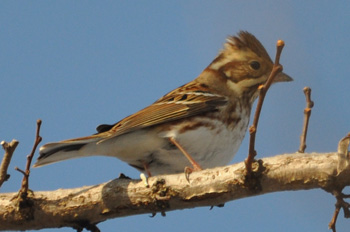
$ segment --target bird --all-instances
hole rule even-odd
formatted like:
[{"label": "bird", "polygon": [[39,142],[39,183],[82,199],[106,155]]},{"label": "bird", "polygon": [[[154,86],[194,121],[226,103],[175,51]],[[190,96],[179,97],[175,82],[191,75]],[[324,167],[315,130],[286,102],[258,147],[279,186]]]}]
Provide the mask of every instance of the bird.
[{"label": "bird", "polygon": [[[213,61],[193,80],[171,91],[150,105],[114,124],[102,124],[96,128],[97,133],[89,136],[48,143],[42,146],[39,151],[39,157],[33,167],[38,167],[64,160],[97,155],[115,157],[127,163],[141,172],[150,176],[194,171],[226,165],[231,161],[239,148],[247,130],[253,103],[259,94],[259,87],[266,82],[273,68],[273,63],[266,50],[258,39],[252,34],[246,31],[239,31],[236,35],[228,37],[223,47]],[[275,78],[273,83],[293,81],[293,79],[281,71]]]}]

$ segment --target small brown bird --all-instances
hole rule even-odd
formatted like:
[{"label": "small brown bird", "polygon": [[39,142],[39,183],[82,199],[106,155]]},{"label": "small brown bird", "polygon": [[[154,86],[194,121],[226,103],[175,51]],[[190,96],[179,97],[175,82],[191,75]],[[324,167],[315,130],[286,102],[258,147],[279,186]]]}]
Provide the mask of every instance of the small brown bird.
[{"label": "small brown bird", "polygon": [[[116,157],[141,171],[151,175],[175,173],[183,172],[186,167],[192,166],[189,170],[197,170],[226,165],[231,161],[238,149],[246,133],[249,121],[252,105],[259,93],[258,86],[265,83],[273,67],[273,63],[267,52],[260,42],[250,33],[241,30],[238,35],[229,37],[223,49],[207,68],[194,80],[170,92],[149,106],[125,118],[113,125],[101,125],[97,127],[98,133],[90,136],[46,144],[40,148],[40,154],[37,163],[33,166],[37,167],[68,159],[96,155]],[[274,82],[293,81],[288,75],[281,73],[274,79]]]}]

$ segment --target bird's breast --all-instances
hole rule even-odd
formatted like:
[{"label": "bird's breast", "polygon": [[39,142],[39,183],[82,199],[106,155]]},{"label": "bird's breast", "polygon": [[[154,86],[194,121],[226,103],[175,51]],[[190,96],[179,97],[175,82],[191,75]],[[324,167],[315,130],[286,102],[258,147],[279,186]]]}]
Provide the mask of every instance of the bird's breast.
[{"label": "bird's breast", "polygon": [[[249,115],[245,115],[231,114],[235,117],[230,117],[222,118],[218,113],[210,115],[194,117],[189,120],[183,120],[168,127],[166,131],[159,132],[159,136],[166,138],[174,138],[192,157],[196,162],[200,164],[202,168],[209,168],[226,165],[231,161],[238,149],[243,139],[246,132],[249,120]],[[150,166],[151,173],[159,173],[182,172],[185,167],[191,167],[190,163],[177,147],[169,145],[161,148],[152,155],[152,162]]]}]

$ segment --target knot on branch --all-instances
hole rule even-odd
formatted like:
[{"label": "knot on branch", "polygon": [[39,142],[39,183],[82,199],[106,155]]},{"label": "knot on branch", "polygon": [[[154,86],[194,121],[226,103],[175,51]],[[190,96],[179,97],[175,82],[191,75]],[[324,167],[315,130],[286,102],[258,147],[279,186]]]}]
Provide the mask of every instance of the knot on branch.
[{"label": "knot on branch", "polygon": [[[166,186],[166,183],[164,179],[158,179],[151,187],[152,193],[152,197],[154,200],[154,204],[156,208],[156,211],[161,211],[161,215],[164,216],[165,216],[165,210],[170,208],[169,201],[171,197],[173,195],[171,192],[170,187]],[[152,217],[153,217],[157,214],[153,213]]]},{"label": "knot on branch", "polygon": [[258,192],[262,191],[261,180],[261,179],[263,176],[263,174],[266,169],[263,164],[263,161],[261,159],[254,161],[252,164],[252,169],[249,171],[245,170],[245,175],[244,186],[254,193],[258,193]]}]

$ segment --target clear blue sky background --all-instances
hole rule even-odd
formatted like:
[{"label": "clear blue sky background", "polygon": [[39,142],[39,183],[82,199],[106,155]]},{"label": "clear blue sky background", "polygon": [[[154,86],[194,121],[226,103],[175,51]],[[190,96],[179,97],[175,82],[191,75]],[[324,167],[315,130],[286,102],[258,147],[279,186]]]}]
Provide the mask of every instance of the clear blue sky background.
[{"label": "clear blue sky background", "polygon": [[[281,59],[285,72],[294,77],[295,82],[275,85],[268,94],[263,109],[257,137],[257,146],[259,158],[297,151],[299,144],[305,100],[302,90],[304,86],[311,86],[314,103],[307,143],[307,151],[327,152],[336,150],[338,141],[350,130],[349,116],[350,112],[349,69],[350,1],[225,1],[0,1],[0,91],[1,107],[0,140],[10,141],[14,138],[20,141],[10,167],[11,180],[4,185],[0,192],[13,192],[19,189],[22,175],[14,170],[15,165],[23,168],[33,143],[37,118],[43,119],[42,129],[43,143],[92,134],[100,123],[113,123],[151,103],[169,91],[195,78],[213,59],[224,42],[227,35],[235,34],[240,30],[247,30],[258,36],[273,58],[277,39],[284,39],[286,44]],[[166,213],[167,217],[143,215],[109,220],[98,225],[102,231],[319,231],[328,231],[328,223],[332,216],[335,202],[332,196],[320,190],[275,193],[227,203],[224,208],[215,208],[210,211],[208,207]],[[116,178],[121,172],[134,178],[140,177],[138,172],[119,160],[105,157],[94,157],[68,161],[31,170],[30,187],[33,191],[76,187],[101,183]],[[233,162],[240,162],[246,157],[248,144],[246,138]],[[350,223],[344,219],[341,211],[338,224],[339,231],[348,231]],[[60,231],[73,231],[69,227]]]}]

